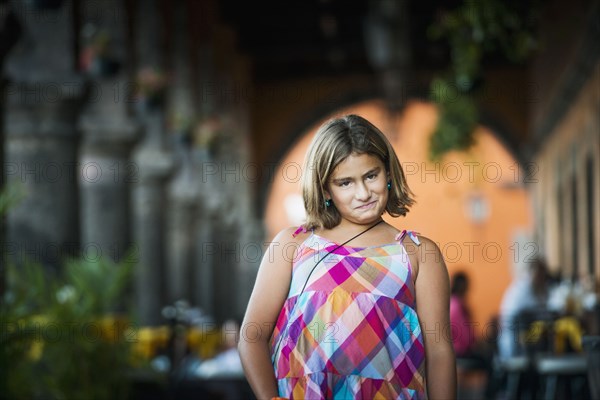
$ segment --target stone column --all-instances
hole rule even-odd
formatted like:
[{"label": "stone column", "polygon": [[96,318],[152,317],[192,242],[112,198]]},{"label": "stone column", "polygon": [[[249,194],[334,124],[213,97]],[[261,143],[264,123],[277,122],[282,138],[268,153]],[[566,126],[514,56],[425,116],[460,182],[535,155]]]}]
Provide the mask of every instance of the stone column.
[{"label": "stone column", "polygon": [[130,22],[123,2],[119,0],[103,0],[103,10],[98,9],[98,2],[94,0],[83,0],[80,5],[82,22],[82,46],[81,67],[91,79],[91,93],[85,112],[80,121],[83,141],[80,151],[80,175],[82,247],[86,253],[94,252],[113,261],[119,261],[127,250],[137,251],[131,237],[130,193],[132,184],[139,179],[139,169],[130,159],[131,150],[140,133],[140,123],[131,116],[132,95],[127,91],[134,85],[130,85],[131,47],[127,33]]},{"label": "stone column", "polygon": [[[137,115],[144,131],[144,139],[134,150],[132,158],[140,177],[135,183],[133,190],[133,238],[139,254],[135,278],[136,307],[140,324],[149,325],[156,325],[164,322],[160,312],[166,301],[166,242],[166,186],[174,165],[172,154],[166,150],[164,97],[160,95],[158,99],[140,100],[137,104]],[[163,41],[167,36],[164,32],[165,26],[160,9],[160,2],[156,0],[136,1],[135,21],[136,42],[135,46],[138,71],[143,68],[151,68],[164,69]]]},{"label": "stone column", "polygon": [[20,186],[24,196],[20,203],[8,212],[6,253],[19,263],[28,258],[56,268],[64,256],[77,254],[79,248],[78,197],[76,173],[78,135],[76,124],[85,93],[85,82],[74,70],[72,3],[66,2],[59,10],[49,10],[39,13],[30,2],[22,2],[15,10],[26,34],[26,39],[20,41],[6,59],[5,72],[10,84],[7,90],[7,102],[5,124],[5,164],[8,183]]},{"label": "stone column", "polygon": [[196,245],[196,221],[195,216],[198,211],[198,189],[188,166],[184,166],[173,181],[169,191],[168,228],[168,252],[167,263],[169,267],[167,279],[167,299],[169,304],[181,298],[193,303],[193,294],[198,288],[194,287],[193,274],[194,258],[195,260],[194,249]]},{"label": "stone column", "polygon": [[191,91],[190,38],[188,26],[189,16],[186,2],[175,2],[171,5],[175,21],[174,25],[172,53],[173,71],[169,94],[169,114],[171,122],[168,135],[173,139],[174,156],[179,165],[169,188],[167,256],[168,273],[167,277],[167,297],[169,304],[182,298],[195,306],[192,297],[195,290],[193,277],[194,259],[194,247],[196,243],[196,220],[195,216],[198,211],[200,188],[195,178],[192,155],[192,132],[195,116]]},{"label": "stone column", "polygon": [[214,315],[217,322],[221,323],[225,320],[234,316],[235,310],[235,300],[238,295],[237,291],[238,285],[238,266],[240,262],[241,253],[239,235],[239,231],[236,224],[226,224],[222,216],[213,228],[213,242],[216,252],[213,264],[214,272],[213,288]]},{"label": "stone column", "polygon": [[98,89],[104,94],[96,103],[92,103],[80,121],[80,128],[84,138],[80,152],[80,171],[79,175],[81,202],[81,233],[82,247],[85,253],[94,252],[113,261],[119,261],[127,250],[138,251],[131,242],[130,223],[130,193],[133,183],[140,179],[140,172],[138,166],[130,160],[131,149],[139,134],[140,127],[137,121],[127,116],[123,102],[113,101],[113,87],[120,82],[113,80],[96,81]]},{"label": "stone column", "polygon": [[192,301],[209,314],[214,316],[214,311],[215,303],[213,298],[213,294],[215,290],[214,281],[214,267],[216,267],[215,259],[213,227],[219,222],[217,217],[211,214],[206,208],[206,204],[201,204],[198,209],[194,222],[195,230],[194,255],[193,277],[194,287]]},{"label": "stone column", "polygon": [[245,312],[255,281],[260,263],[267,248],[265,244],[265,230],[263,222],[249,215],[242,228],[242,241],[243,245],[242,256],[242,263],[239,268],[238,277],[239,275],[237,294],[235,308],[237,316],[242,316]]},{"label": "stone column", "polygon": [[82,91],[54,102],[48,102],[38,98],[32,102],[26,100],[30,94],[36,96],[46,83],[22,83],[12,86],[9,90],[9,101],[6,118],[6,172],[8,185],[15,185],[14,189],[20,192],[22,197],[19,203],[9,210],[7,217],[7,254],[19,263],[23,262],[27,259],[56,267],[60,264],[63,257],[77,255],[79,247],[78,199],[76,178],[78,137],[76,126],[82,95]]},{"label": "stone column", "polygon": [[[223,226],[223,207],[227,200],[223,195],[222,189],[219,183],[221,171],[217,171],[219,163],[215,161],[206,149],[195,149],[192,153],[195,180],[199,186],[200,192],[197,211],[193,222],[195,229],[193,278],[194,284],[194,302],[214,318],[218,320],[222,315],[221,309],[227,308],[226,304],[220,303],[220,295],[234,296],[231,285],[223,287],[219,282],[227,279],[231,282],[235,279],[223,266],[221,257],[223,246],[218,227]],[[225,278],[219,278],[224,274]]]},{"label": "stone column", "polygon": [[162,110],[158,109],[144,111],[142,115],[146,136],[145,142],[134,151],[133,161],[139,173],[139,178],[135,183],[133,193],[133,226],[134,240],[139,254],[136,275],[136,286],[137,310],[140,323],[152,325],[161,323],[161,309],[165,304],[165,284],[166,272],[164,268],[166,259],[165,255],[166,203],[166,183],[173,169],[173,156],[160,145],[160,139],[164,134],[164,119]]},{"label": "stone column", "polygon": [[232,149],[232,160],[221,156],[213,164],[212,169],[217,168],[218,173],[211,176],[206,185],[211,191],[212,196],[205,199],[211,220],[212,230],[208,242],[203,243],[206,248],[205,253],[213,263],[205,266],[212,269],[212,297],[214,317],[220,323],[230,318],[238,317],[237,303],[240,296],[241,267],[245,262],[245,256],[246,245],[243,232],[248,221],[245,211],[247,199],[245,189],[245,183],[241,178],[241,164],[233,159],[237,159]]}]

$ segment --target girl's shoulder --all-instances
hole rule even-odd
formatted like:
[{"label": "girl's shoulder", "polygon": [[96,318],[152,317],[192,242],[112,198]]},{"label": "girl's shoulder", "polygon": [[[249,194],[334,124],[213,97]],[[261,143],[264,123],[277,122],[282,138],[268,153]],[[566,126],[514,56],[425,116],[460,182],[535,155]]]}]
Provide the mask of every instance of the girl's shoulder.
[{"label": "girl's shoulder", "polygon": [[268,262],[285,263],[291,266],[294,260],[296,259],[298,251],[301,247],[302,243],[306,240],[307,233],[298,232],[298,226],[290,226],[279,231],[271,240],[267,240],[264,244],[266,246],[263,260],[271,260]]},{"label": "girl's shoulder", "polygon": [[413,271],[415,281],[419,273],[421,267],[428,262],[443,260],[437,243],[428,237],[424,236],[419,233],[412,231],[407,231],[402,237],[402,232],[399,234],[400,240],[404,247],[409,258]]},{"label": "girl's shoulder", "polygon": [[417,246],[420,246],[421,242],[420,237],[421,237],[420,233],[417,232],[413,230],[409,230],[403,229],[402,231],[398,232],[395,238],[395,240],[403,243],[403,244],[407,243],[411,243]]},{"label": "girl's shoulder", "polygon": [[309,237],[312,232],[311,230],[307,229],[302,225],[298,226],[290,226],[281,230],[276,234],[271,243],[275,243],[277,245],[299,245],[305,241]]},{"label": "girl's shoulder", "polygon": [[296,236],[301,236],[308,233],[312,231],[308,229],[305,225],[301,225],[294,227],[295,226],[290,227],[285,231],[287,232],[292,231],[291,236],[294,238],[298,237]]},{"label": "girl's shoulder", "polygon": [[421,234],[419,232],[407,230],[402,230],[398,235],[398,239],[403,242],[407,246],[411,246],[419,249],[420,252],[434,252],[439,251],[439,247],[437,243],[433,240],[428,237]]}]

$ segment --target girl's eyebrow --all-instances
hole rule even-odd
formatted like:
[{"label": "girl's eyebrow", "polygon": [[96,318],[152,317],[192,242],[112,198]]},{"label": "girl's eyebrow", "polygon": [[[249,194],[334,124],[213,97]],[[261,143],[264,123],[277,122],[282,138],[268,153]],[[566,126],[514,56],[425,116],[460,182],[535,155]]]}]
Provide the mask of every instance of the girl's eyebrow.
[{"label": "girl's eyebrow", "polygon": [[[374,173],[378,173],[379,172],[381,168],[379,167],[375,167],[370,170],[366,172],[362,175],[364,177]],[[343,178],[338,178],[332,179],[332,182],[336,183],[349,180],[353,180],[352,179],[351,177],[341,177]]]}]

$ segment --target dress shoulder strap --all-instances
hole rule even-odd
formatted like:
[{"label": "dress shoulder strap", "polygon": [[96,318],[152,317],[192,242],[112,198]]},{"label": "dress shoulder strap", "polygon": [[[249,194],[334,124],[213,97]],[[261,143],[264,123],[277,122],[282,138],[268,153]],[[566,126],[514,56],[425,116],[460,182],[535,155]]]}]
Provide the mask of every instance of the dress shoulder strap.
[{"label": "dress shoulder strap", "polygon": [[403,230],[396,236],[396,240],[400,242],[404,239],[404,237],[408,235],[408,236],[418,247],[421,243],[417,236],[420,233],[410,230]]},{"label": "dress shoulder strap", "polygon": [[292,235],[295,238],[298,234],[307,232],[307,230],[304,225],[302,225],[298,227]]}]

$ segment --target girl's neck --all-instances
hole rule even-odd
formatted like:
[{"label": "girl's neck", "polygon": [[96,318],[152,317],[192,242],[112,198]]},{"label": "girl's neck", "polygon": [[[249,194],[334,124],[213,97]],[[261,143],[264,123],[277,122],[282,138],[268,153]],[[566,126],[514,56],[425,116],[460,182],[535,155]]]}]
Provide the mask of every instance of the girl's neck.
[{"label": "girl's neck", "polygon": [[321,232],[333,237],[345,237],[354,235],[364,231],[370,228],[374,231],[379,227],[374,225],[383,225],[384,223],[383,218],[379,218],[364,224],[350,222],[352,221],[343,220],[336,226],[330,229],[322,229]]},{"label": "girl's neck", "polygon": [[383,220],[380,216],[379,218],[373,220],[365,223],[358,223],[350,221],[343,219],[342,220],[339,225],[331,229],[331,231],[336,230],[347,232],[357,232],[357,233],[374,225],[383,222]]}]

